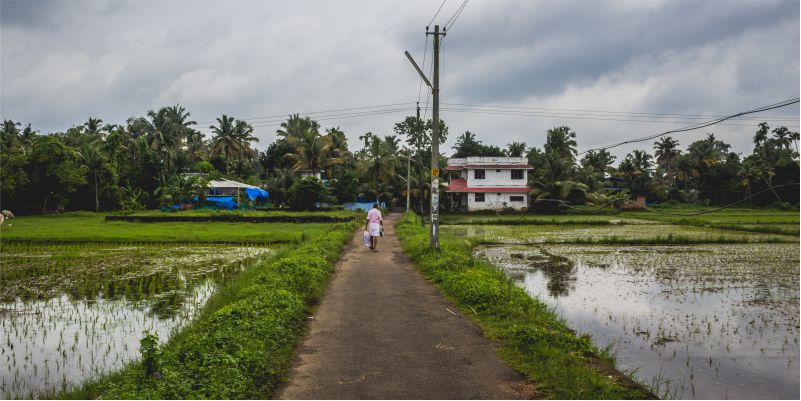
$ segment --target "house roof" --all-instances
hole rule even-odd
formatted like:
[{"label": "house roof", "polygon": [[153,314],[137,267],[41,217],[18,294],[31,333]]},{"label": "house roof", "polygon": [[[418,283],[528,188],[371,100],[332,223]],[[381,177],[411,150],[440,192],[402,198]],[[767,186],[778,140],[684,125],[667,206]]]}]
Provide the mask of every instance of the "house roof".
[{"label": "house roof", "polygon": [[222,178],[218,180],[210,180],[208,184],[208,188],[239,188],[243,189],[250,188],[258,188],[258,187],[251,185],[227,179]]},{"label": "house roof", "polygon": [[526,164],[462,164],[458,165],[449,165],[445,168],[450,171],[455,171],[469,169],[520,169],[531,170],[534,168]]},{"label": "house roof", "polygon": [[488,193],[492,192],[501,193],[527,193],[529,189],[526,187],[468,187],[465,179],[452,179],[445,191],[446,192],[458,193],[463,192],[476,192],[480,193],[484,192]]}]

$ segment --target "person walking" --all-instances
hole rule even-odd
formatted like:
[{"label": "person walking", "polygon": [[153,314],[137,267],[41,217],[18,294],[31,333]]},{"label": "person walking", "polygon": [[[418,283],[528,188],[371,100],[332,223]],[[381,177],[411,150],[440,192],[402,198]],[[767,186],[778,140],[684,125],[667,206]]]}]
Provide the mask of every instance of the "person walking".
[{"label": "person walking", "polygon": [[365,231],[368,231],[370,238],[370,249],[374,252],[378,252],[377,248],[377,244],[378,238],[381,234],[383,227],[383,221],[381,213],[378,207],[379,207],[378,203],[374,203],[372,209],[368,212],[366,222]]}]

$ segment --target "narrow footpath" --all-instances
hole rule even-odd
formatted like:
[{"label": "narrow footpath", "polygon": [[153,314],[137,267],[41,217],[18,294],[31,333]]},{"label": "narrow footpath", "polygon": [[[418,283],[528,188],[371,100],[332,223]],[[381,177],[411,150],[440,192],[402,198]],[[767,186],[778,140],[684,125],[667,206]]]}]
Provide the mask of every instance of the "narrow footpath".
[{"label": "narrow footpath", "polygon": [[390,214],[385,220],[385,237],[379,238],[378,253],[371,252],[362,242],[362,230],[358,230],[342,254],[327,290],[310,321],[308,333],[299,345],[288,380],[276,396],[282,399],[515,399],[536,397],[536,393],[532,384],[500,360],[492,343],[483,337],[481,329],[464,316],[431,284],[425,280],[402,250],[394,231],[394,224],[399,218],[399,214]]}]

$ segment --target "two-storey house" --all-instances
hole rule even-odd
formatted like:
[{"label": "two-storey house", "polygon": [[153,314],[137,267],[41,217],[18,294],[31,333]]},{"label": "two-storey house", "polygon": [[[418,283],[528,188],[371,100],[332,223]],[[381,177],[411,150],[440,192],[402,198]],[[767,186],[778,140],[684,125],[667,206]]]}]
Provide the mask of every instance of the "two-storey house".
[{"label": "two-storey house", "polygon": [[447,167],[449,183],[445,190],[450,199],[450,205],[453,210],[465,210],[470,211],[492,209],[496,210],[510,207],[519,210],[528,206],[528,171],[532,169],[525,157],[468,157],[448,159]]}]

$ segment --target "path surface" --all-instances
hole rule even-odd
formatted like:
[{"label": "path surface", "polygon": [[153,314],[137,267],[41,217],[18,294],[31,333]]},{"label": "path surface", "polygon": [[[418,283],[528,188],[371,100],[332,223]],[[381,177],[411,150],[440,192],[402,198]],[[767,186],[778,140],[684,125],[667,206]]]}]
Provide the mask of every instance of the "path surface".
[{"label": "path surface", "polygon": [[288,381],[278,393],[279,399],[506,399],[530,398],[536,394],[533,386],[499,359],[491,342],[484,338],[480,329],[468,320],[421,275],[402,251],[394,232],[394,224],[400,216],[394,213],[385,220],[385,236],[379,240],[378,253],[372,253],[362,242],[362,230],[358,230],[342,254],[327,290],[309,325],[308,333],[299,346]]}]

